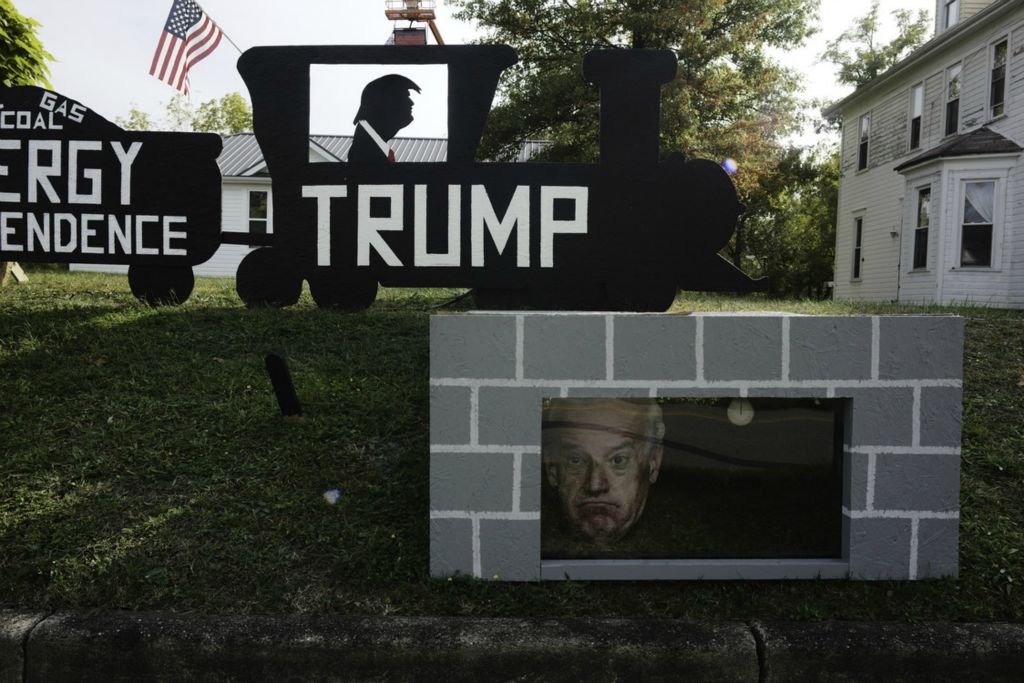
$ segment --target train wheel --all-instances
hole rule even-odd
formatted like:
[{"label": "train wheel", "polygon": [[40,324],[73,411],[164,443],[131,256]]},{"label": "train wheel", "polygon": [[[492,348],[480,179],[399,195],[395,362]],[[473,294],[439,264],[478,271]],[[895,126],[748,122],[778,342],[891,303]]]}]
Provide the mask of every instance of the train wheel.
[{"label": "train wheel", "polygon": [[249,307],[283,307],[295,304],[301,295],[302,279],[296,274],[288,271],[288,266],[280,260],[278,252],[269,246],[252,251],[243,258],[236,273],[236,291],[243,302]]},{"label": "train wheel", "polygon": [[328,271],[324,273],[318,273],[308,278],[311,294],[317,305],[321,308],[343,311],[357,311],[366,309],[375,301],[379,283],[375,281],[364,281],[358,282],[346,281]]},{"label": "train wheel", "polygon": [[194,287],[194,274],[189,266],[160,266],[130,265],[128,271],[129,285],[134,296],[151,306],[174,305],[182,303],[188,299]]},{"label": "train wheel", "polygon": [[672,280],[646,277],[638,277],[634,279],[626,279],[609,282],[606,288],[607,302],[611,310],[639,312],[664,312],[670,308],[678,291]]}]

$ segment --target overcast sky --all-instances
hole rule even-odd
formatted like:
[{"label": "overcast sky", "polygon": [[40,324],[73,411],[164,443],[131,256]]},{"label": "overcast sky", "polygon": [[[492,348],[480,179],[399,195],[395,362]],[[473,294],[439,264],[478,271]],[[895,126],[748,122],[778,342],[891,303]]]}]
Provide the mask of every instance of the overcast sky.
[{"label": "overcast sky", "polygon": [[[40,36],[46,48],[54,55],[51,82],[58,92],[78,100],[109,119],[126,115],[132,105],[156,115],[175,91],[147,73],[172,0],[14,0],[17,9],[41,22]],[[200,4],[242,51],[256,45],[319,44],[384,44],[393,26],[384,16],[384,0],[200,0]],[[837,98],[849,90],[835,86],[833,66],[815,63],[826,42],[835,37],[870,8],[870,0],[822,0],[820,32],[802,49],[779,55],[783,62],[805,74],[807,92],[821,98]],[[225,40],[218,50],[191,70],[192,101],[197,103],[235,91],[248,93],[234,66],[240,53]],[[435,74],[423,74],[423,93],[415,99],[417,120],[402,135],[445,136],[446,132],[443,112],[444,92]],[[328,73],[314,79],[313,98],[321,91],[322,108],[337,107],[338,94],[362,89],[339,74],[334,81]],[[439,0],[438,25],[447,44],[470,42],[478,32],[475,27],[454,20],[449,9]],[[893,24],[888,12],[898,8],[934,10],[934,0],[881,0],[885,28],[883,38],[891,37]],[[315,110],[312,132],[349,133],[352,119],[342,112],[332,118],[317,119]],[[366,82],[366,72],[352,76]],[[813,138],[804,136],[800,142],[813,142]]]}]

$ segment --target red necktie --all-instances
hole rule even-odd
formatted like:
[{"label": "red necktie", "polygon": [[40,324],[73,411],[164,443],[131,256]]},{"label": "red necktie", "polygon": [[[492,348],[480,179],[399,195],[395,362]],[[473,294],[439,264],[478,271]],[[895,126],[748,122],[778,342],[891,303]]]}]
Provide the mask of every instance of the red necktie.
[{"label": "red necktie", "polygon": [[389,148],[388,153],[388,161],[392,163],[396,162],[396,158],[393,149]]}]

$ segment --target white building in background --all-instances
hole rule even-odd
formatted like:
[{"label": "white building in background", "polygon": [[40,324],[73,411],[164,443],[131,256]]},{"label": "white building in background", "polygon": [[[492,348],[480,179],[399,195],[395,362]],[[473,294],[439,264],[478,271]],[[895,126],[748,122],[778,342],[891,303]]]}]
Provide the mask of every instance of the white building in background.
[{"label": "white building in background", "polygon": [[[221,231],[227,233],[273,234],[273,200],[270,176],[260,148],[254,135],[247,133],[225,137],[223,149],[217,160],[222,176],[222,218]],[[448,140],[439,138],[395,138],[393,145],[397,162],[442,162],[446,160]],[[192,268],[196,276],[234,277],[240,261],[253,247],[224,243],[209,260]],[[324,135],[312,135],[309,142],[309,161],[313,163],[324,162],[337,162],[346,160],[352,143],[352,136]],[[76,271],[127,273],[128,266],[100,264],[71,264],[70,269]],[[523,146],[516,161],[523,162],[547,143],[528,140]]]},{"label": "white building in background", "polygon": [[836,299],[925,303],[969,303],[1024,308],[1024,88],[1024,0],[937,0],[935,36],[897,65],[826,110],[825,115],[842,119],[841,168],[837,221],[834,295]]}]

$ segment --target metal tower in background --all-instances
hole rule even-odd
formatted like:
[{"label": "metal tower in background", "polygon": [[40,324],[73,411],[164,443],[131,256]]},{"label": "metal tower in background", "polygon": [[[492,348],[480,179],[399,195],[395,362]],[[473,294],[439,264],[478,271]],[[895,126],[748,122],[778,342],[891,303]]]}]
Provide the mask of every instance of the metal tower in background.
[{"label": "metal tower in background", "polygon": [[426,45],[425,29],[412,27],[413,22],[426,23],[429,27],[438,45],[445,45],[436,24],[435,0],[386,0],[385,14],[388,19],[395,22],[406,20],[410,22],[409,28],[395,28],[392,42],[396,45]]}]

